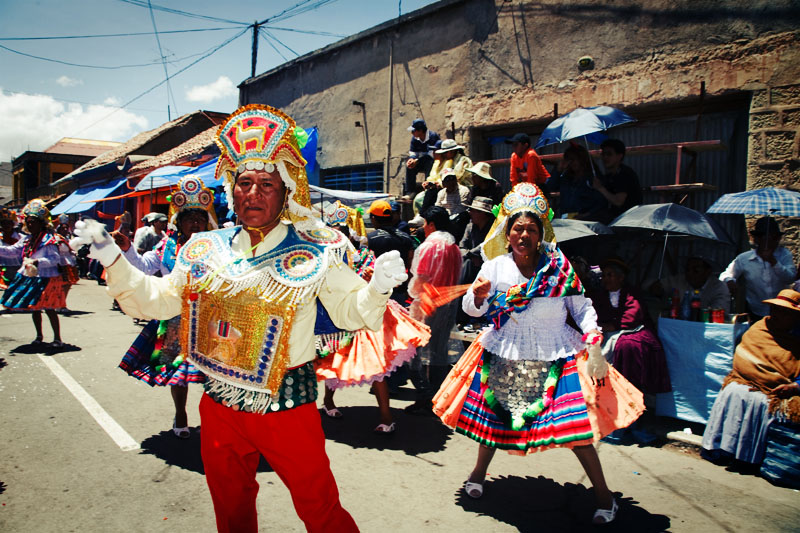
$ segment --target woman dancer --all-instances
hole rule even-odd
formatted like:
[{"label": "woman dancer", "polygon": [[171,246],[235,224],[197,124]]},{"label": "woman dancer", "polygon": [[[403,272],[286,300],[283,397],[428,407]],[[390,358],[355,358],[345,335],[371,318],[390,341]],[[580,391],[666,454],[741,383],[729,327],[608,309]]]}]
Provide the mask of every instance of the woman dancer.
[{"label": "woman dancer", "polygon": [[[434,410],[447,424],[480,443],[476,464],[465,485],[467,496],[481,498],[487,468],[497,448],[521,455],[555,447],[566,447],[573,450],[592,483],[598,508],[592,521],[597,525],[614,521],[618,507],[605,481],[600,462],[592,442],[619,426],[631,423],[644,411],[640,393],[606,365],[598,349],[601,336],[590,300],[584,298],[581,283],[567,259],[556,246],[549,222],[550,209],[541,191],[533,184],[521,183],[504,199],[499,216],[482,247],[487,260],[463,301],[464,311],[473,316],[488,315],[494,326],[476,340],[447,378],[434,400]],[[566,324],[568,311],[584,333],[583,340],[593,346],[588,362],[578,361],[584,355],[581,334]],[[600,411],[595,405],[609,401],[616,402],[616,409]],[[615,420],[607,419],[609,410],[617,415]]]},{"label": "woman dancer", "polygon": [[[355,332],[341,331],[332,322],[322,306],[317,306],[318,318],[315,326],[318,359],[314,362],[318,378],[326,381],[323,409],[330,418],[341,418],[342,414],[333,403],[334,391],[341,387],[370,384],[378,402],[380,424],[373,429],[375,433],[386,435],[394,433],[396,428],[390,409],[389,390],[385,378],[396,369],[415,356],[417,347],[425,345],[431,336],[427,326],[411,318],[405,310],[393,300],[389,300],[383,319],[383,325],[380,331],[360,330]],[[352,242],[359,237],[359,228],[364,228],[359,212],[338,204],[324,213],[326,223],[349,235]],[[369,283],[372,274],[375,256],[368,248],[362,247],[347,254],[347,260],[352,269]]]},{"label": "woman dancer", "polygon": [[[175,414],[172,431],[176,437],[187,440],[190,436],[186,407],[189,383],[203,383],[206,377],[181,355],[179,337],[181,317],[177,316],[168,321],[150,321],[128,350],[118,366],[129,374],[153,386],[169,386],[175,408]],[[172,271],[179,248],[195,233],[216,228],[213,206],[213,192],[204,187],[201,179],[193,176],[187,176],[178,183],[179,190],[171,196],[170,221],[178,227],[178,232],[171,231],[154,249],[140,256],[127,236],[115,233],[115,240],[129,262],[144,273],[166,275]]]},{"label": "woman dancer", "polygon": [[42,199],[34,199],[23,208],[23,215],[28,236],[11,245],[0,244],[0,261],[21,260],[22,265],[4,293],[0,303],[7,308],[18,311],[31,312],[36,332],[36,336],[32,344],[37,345],[43,344],[42,311],[46,312],[53,331],[54,339],[50,346],[54,348],[62,347],[59,318],[56,311],[66,307],[66,295],[70,284],[62,278],[58,268],[61,261],[57,237],[50,222],[50,213]]}]

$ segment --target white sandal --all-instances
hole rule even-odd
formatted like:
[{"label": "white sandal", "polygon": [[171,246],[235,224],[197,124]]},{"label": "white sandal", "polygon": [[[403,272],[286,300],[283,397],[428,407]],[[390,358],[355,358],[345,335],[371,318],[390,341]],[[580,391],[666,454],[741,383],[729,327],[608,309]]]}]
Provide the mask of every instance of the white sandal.
[{"label": "white sandal", "polygon": [[328,409],[323,403],[322,408],[327,416],[331,418],[338,419],[343,417],[343,414],[335,407]]},{"label": "white sandal", "polygon": [[[465,483],[464,488],[465,492],[470,498],[477,499],[481,498],[483,493],[483,483],[470,482],[468,479]],[[478,494],[474,496],[473,492]]]},{"label": "white sandal", "polygon": [[600,525],[611,523],[615,518],[619,508],[617,503],[615,499],[612,499],[612,505],[611,509],[597,509],[594,514],[593,519],[593,524]]},{"label": "white sandal", "polygon": [[176,420],[174,420],[172,430],[175,436],[181,439],[189,439],[191,435],[189,427],[176,427]]}]

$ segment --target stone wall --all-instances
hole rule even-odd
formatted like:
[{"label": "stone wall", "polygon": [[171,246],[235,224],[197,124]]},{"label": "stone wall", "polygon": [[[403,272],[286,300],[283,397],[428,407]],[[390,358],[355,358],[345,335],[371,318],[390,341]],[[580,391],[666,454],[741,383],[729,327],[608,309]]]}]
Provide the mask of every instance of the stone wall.
[{"label": "stone wall", "polygon": [[[750,110],[750,128],[748,158],[747,189],[753,189],[768,187],[778,187],[791,189],[800,192],[800,83],[770,87],[766,86],[754,90]],[[795,258],[800,257],[800,221],[796,218],[777,218],[784,233],[783,244],[792,250]],[[750,226],[755,220],[754,216],[748,221]]]}]

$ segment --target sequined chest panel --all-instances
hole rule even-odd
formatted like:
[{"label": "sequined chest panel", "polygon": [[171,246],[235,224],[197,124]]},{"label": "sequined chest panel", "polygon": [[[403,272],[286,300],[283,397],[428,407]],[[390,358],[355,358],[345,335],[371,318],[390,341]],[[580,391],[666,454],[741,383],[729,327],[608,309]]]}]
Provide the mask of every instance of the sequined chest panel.
[{"label": "sequined chest panel", "polygon": [[[289,362],[289,337],[297,308],[315,298],[332,256],[324,245],[301,238],[291,229],[282,243],[270,252],[253,258],[236,257],[231,250],[230,243],[238,228],[198,234],[180,249],[176,263],[177,274],[185,276],[183,316],[181,342],[188,357],[208,375],[237,387],[271,394],[279,389]],[[326,233],[317,236],[336,239],[336,235]]]}]

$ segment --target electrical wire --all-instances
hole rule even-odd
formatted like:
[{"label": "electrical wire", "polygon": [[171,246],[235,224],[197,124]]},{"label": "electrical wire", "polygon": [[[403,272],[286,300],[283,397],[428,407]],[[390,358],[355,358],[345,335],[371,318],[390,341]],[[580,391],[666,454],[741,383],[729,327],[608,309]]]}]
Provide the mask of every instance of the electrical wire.
[{"label": "electrical wire", "polygon": [[[253,24],[244,22],[198,14],[188,12],[154,4],[151,9],[153,9],[169,13],[188,17],[208,20],[212,21],[229,23],[233,24],[250,26]],[[150,8],[149,2],[142,0],[117,0],[121,2],[145,8]]]},{"label": "electrical wire", "polygon": [[312,35],[327,36],[341,38],[347,37],[347,34],[338,34],[329,32],[308,30],[303,30],[292,28],[281,27],[271,26],[263,26],[271,30],[293,32]]},{"label": "electrical wire", "polygon": [[266,28],[261,28],[264,34],[265,34],[295,55],[299,57],[300,54],[298,53],[280,40],[276,37]]},{"label": "electrical wire", "polygon": [[[105,70],[115,70],[129,68],[133,68],[148,67],[156,65],[161,62],[161,59],[155,60],[148,63],[110,66],[81,64],[40,56],[23,52],[0,44],[0,48],[16,54],[44,61],[84,68],[89,68]],[[203,52],[192,54],[180,58],[166,61],[169,64],[177,64],[202,54]],[[152,35],[151,32],[146,35]]]},{"label": "electrical wire", "polygon": [[169,111],[169,102],[171,98],[176,114],[178,114],[177,106],[169,81],[169,75],[165,56],[164,56],[157,27],[152,7],[150,4],[150,0],[148,0],[149,12],[154,32],[158,47],[159,55],[160,55],[164,71],[167,88],[168,110],[168,119],[171,118]]},{"label": "electrical wire", "polygon": [[[22,41],[45,40],[80,39],[103,38],[113,38],[135,36],[149,36],[154,34],[154,32],[136,32],[132,33],[105,34],[89,35],[53,36],[27,37],[0,37],[0,41]],[[239,29],[239,26],[230,26],[228,27],[205,28],[176,30],[165,30],[158,32],[161,34],[173,34],[197,32],[218,31],[222,31],[232,29]]]},{"label": "electrical wire", "polygon": [[284,62],[290,61],[289,60],[273,43],[261,30],[261,28],[259,28],[259,34],[264,41],[271,47],[275,50],[275,52],[283,58]]},{"label": "electrical wire", "polygon": [[212,49],[207,53],[190,64],[177,71],[171,75],[165,80],[161,81],[123,104],[107,115],[90,124],[77,132],[69,136],[76,136],[106,119],[118,111],[127,107],[132,103],[140,99],[165,83],[169,80],[177,76],[208,57],[212,55],[229,44],[249,31],[250,27],[246,27],[234,36],[226,40]]}]

